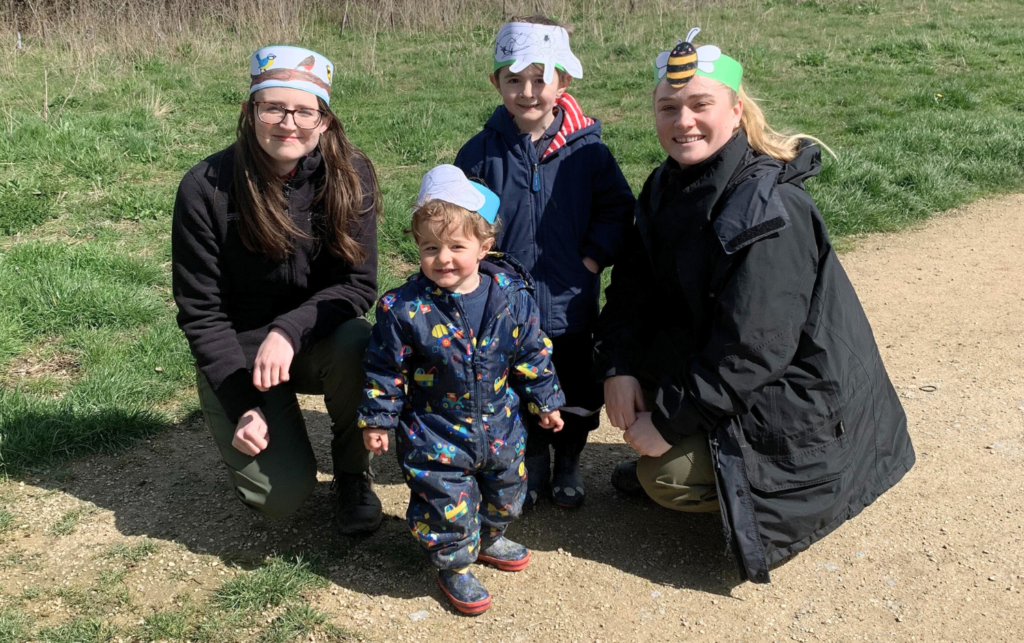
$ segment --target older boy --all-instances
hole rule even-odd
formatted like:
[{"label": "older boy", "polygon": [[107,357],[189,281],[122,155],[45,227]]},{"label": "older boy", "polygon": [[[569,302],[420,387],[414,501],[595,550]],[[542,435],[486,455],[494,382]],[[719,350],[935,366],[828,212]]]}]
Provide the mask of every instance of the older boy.
[{"label": "older boy", "polygon": [[603,399],[601,385],[594,374],[592,329],[599,311],[600,271],[614,262],[622,238],[633,219],[634,197],[613,156],[601,139],[601,124],[584,115],[577,102],[567,92],[571,77],[582,78],[582,66],[569,47],[569,32],[563,25],[540,16],[513,20],[499,29],[490,80],[503,99],[483,130],[462,147],[454,163],[469,176],[479,178],[501,197],[501,229],[495,248],[516,257],[537,282],[536,297],[541,312],[542,328],[554,343],[553,359],[567,399],[563,415],[565,429],[557,434],[539,430],[535,421],[527,420],[527,447],[528,491],[524,508],[537,503],[551,476],[551,446],[554,450],[553,500],[562,507],[579,507],[586,491],[579,476],[579,458],[590,431],[597,427]]}]

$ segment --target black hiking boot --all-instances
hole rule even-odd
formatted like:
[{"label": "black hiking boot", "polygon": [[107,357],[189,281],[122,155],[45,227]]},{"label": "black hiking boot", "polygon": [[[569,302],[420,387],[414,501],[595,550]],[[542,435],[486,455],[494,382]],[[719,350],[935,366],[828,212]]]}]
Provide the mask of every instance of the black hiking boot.
[{"label": "black hiking boot", "polygon": [[337,505],[336,516],[340,534],[348,536],[369,535],[380,527],[383,516],[381,502],[372,489],[372,472],[363,472],[359,473],[337,473],[331,486],[335,492]]},{"label": "black hiking boot", "polygon": [[637,460],[632,461],[623,461],[618,463],[613,471],[611,478],[612,485],[618,490],[626,495],[639,497],[647,495],[637,476]]}]

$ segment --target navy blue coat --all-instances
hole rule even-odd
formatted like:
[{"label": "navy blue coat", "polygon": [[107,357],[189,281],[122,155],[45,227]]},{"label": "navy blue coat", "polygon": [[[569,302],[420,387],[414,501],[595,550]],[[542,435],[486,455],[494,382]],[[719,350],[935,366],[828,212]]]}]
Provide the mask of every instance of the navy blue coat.
[{"label": "navy blue coat", "polygon": [[476,471],[490,459],[495,441],[512,445],[524,431],[519,415],[520,397],[532,413],[547,412],[564,405],[564,397],[551,364],[551,342],[540,329],[539,314],[527,277],[519,274],[518,266],[493,252],[480,266],[481,274],[493,280],[478,338],[462,323],[466,316],[457,297],[435,285],[420,273],[413,275],[404,285],[385,294],[378,303],[376,321],[364,362],[367,383],[359,410],[359,426],[397,429],[410,436],[426,432],[453,445],[449,466]]},{"label": "navy blue coat", "polygon": [[563,146],[539,159],[529,135],[520,134],[508,110],[500,105],[491,116],[483,130],[464,145],[453,162],[470,177],[480,179],[502,199],[499,214],[502,226],[495,248],[515,257],[536,281],[536,298],[542,314],[542,328],[551,338],[566,333],[590,331],[599,313],[600,276],[592,273],[582,263],[583,257],[590,257],[602,267],[611,266],[620,249],[622,240],[633,221],[634,196],[610,151],[601,139],[601,124],[597,122],[567,135]]}]

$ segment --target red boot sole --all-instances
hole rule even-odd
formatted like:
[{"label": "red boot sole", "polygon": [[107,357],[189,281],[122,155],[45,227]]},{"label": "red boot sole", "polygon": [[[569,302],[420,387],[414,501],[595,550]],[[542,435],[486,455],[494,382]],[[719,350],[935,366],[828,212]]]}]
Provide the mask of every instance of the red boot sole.
[{"label": "red boot sole", "polygon": [[455,608],[461,613],[469,615],[477,615],[486,611],[491,606],[491,598],[489,595],[484,599],[471,603],[458,600],[450,593],[438,579],[438,583],[444,593]]},{"label": "red boot sole", "polygon": [[515,572],[523,570],[529,563],[531,556],[529,551],[524,558],[516,561],[510,561],[491,557],[481,554],[478,555],[478,561],[492,565],[502,571]]}]

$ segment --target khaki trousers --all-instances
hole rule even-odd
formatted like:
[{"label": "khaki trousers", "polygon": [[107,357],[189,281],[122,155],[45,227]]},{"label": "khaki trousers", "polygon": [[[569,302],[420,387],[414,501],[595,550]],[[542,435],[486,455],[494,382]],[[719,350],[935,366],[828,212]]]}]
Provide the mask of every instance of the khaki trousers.
[{"label": "khaki trousers", "polygon": [[[637,476],[646,493],[657,503],[669,509],[690,512],[710,512],[719,510],[714,468],[706,434],[701,432],[684,438],[660,457],[641,456],[638,461]],[[654,408],[654,394],[644,390],[644,399],[648,409]]]},{"label": "khaki trousers", "polygon": [[296,354],[289,371],[290,381],[274,387],[264,394],[264,404],[260,407],[266,418],[269,431],[269,447],[254,457],[243,454],[231,445],[237,425],[229,419],[205,377],[197,371],[197,385],[201,409],[206,423],[227,467],[231,483],[240,500],[253,510],[272,518],[283,518],[295,513],[312,492],[317,482],[317,465],[296,394],[323,395],[332,423],[333,440],[331,445],[334,473],[360,473],[369,469],[369,454],[363,445],[362,432],[356,425],[358,405],[362,394],[364,379],[361,361],[369,341],[371,326],[363,317],[344,322],[330,336]]}]

